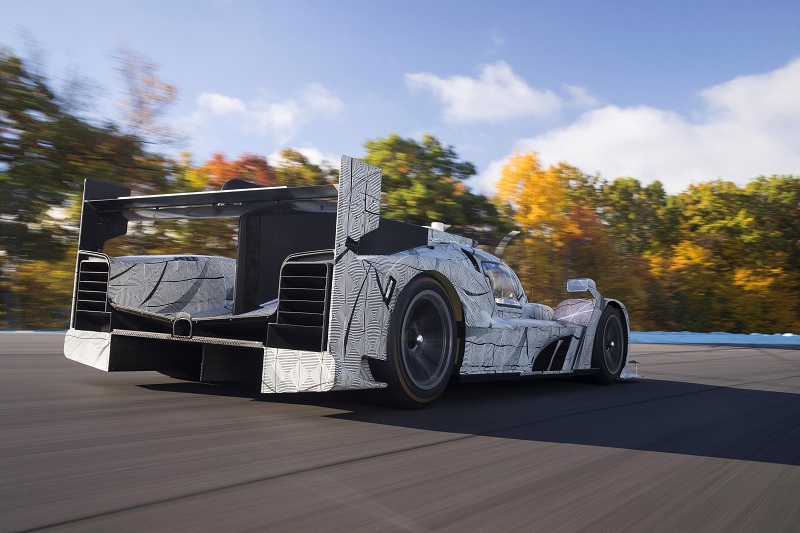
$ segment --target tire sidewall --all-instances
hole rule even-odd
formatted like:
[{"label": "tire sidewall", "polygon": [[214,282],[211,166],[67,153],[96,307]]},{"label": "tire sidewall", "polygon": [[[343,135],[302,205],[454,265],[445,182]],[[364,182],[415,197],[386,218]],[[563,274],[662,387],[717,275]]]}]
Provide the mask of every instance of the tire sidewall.
[{"label": "tire sidewall", "polygon": [[[608,304],[603,311],[597,325],[594,341],[592,361],[592,366],[598,369],[597,380],[602,383],[611,383],[617,380],[623,369],[626,363],[627,351],[627,341],[625,337],[625,329],[623,325],[619,310]],[[613,372],[608,369],[604,356],[605,342],[605,332],[609,321],[618,321],[621,335],[620,338],[622,352],[619,367]]]},{"label": "tire sidewall", "polygon": [[[456,348],[456,326],[454,313],[448,295],[439,282],[429,275],[419,275],[407,284],[399,296],[390,320],[387,338],[386,380],[396,399],[402,404],[413,407],[424,405],[437,398],[449,383],[454,363]],[[449,322],[449,328],[451,336],[449,340],[450,349],[446,356],[445,373],[439,383],[432,388],[426,390],[418,388],[410,379],[402,357],[403,327],[404,319],[414,298],[424,291],[433,291],[444,301],[446,314],[443,318]]]}]

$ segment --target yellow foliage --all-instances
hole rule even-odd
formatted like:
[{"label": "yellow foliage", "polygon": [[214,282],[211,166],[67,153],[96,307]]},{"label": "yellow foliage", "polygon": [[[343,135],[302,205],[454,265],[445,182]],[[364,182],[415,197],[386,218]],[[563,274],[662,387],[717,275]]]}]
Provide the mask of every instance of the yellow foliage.
[{"label": "yellow foliage", "polygon": [[524,232],[555,236],[554,242],[558,247],[563,244],[562,234],[577,233],[577,229],[569,217],[569,187],[570,173],[565,171],[563,165],[543,169],[536,152],[515,153],[503,168],[497,187],[496,201],[512,206],[514,210],[514,220]]},{"label": "yellow foliage", "polygon": [[38,329],[67,329],[70,312],[75,264],[74,250],[70,250],[61,261],[28,261],[21,264],[14,274],[14,290],[17,294],[19,308],[14,311],[18,316],[14,317],[26,327]]},{"label": "yellow foliage", "polygon": [[744,291],[757,293],[771,290],[775,290],[785,276],[783,270],[778,268],[757,271],[749,268],[738,268],[734,273],[734,284]]},{"label": "yellow foliage", "polygon": [[798,325],[796,317],[791,313],[791,309],[797,308],[799,296],[793,291],[788,289],[796,284],[796,277],[780,268],[737,268],[733,274],[732,289],[734,293],[732,300],[735,306],[735,314],[742,319],[741,329],[769,333],[777,333],[797,330]]},{"label": "yellow foliage", "polygon": [[677,271],[694,266],[698,266],[702,267],[708,265],[714,261],[710,250],[693,242],[687,241],[683,241],[673,247],[673,256],[668,269],[672,271]]}]

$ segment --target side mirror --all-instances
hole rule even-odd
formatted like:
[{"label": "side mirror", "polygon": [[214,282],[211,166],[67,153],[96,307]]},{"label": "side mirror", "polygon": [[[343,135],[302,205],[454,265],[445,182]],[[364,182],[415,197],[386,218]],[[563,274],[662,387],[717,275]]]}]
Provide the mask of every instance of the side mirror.
[{"label": "side mirror", "polygon": [[577,279],[569,279],[567,282],[567,292],[583,292],[588,291],[591,289],[596,289],[596,284],[592,279],[586,278],[579,278]]},{"label": "side mirror", "polygon": [[596,288],[596,283],[591,278],[577,278],[567,280],[567,292],[582,292],[589,291],[596,302],[596,305],[602,305],[602,299],[600,294]]}]

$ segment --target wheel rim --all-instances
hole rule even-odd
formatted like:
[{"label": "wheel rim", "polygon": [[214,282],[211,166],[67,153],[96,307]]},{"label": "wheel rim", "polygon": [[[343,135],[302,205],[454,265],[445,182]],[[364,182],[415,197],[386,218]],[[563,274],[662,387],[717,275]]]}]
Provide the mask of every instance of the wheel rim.
[{"label": "wheel rim", "polygon": [[439,294],[429,289],[416,295],[409,305],[403,320],[401,338],[401,355],[406,374],[413,385],[422,390],[431,390],[436,388],[447,375],[449,356],[452,346],[453,331],[447,304]]},{"label": "wheel rim", "polygon": [[616,374],[619,370],[622,362],[624,343],[621,323],[617,315],[610,315],[605,325],[603,335],[603,352],[606,368],[611,375]]}]

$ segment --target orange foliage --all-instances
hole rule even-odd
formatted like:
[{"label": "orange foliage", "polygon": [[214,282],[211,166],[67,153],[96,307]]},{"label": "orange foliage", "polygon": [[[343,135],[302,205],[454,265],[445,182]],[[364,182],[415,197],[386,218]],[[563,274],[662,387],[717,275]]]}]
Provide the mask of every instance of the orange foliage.
[{"label": "orange foliage", "polygon": [[570,217],[569,178],[559,166],[552,166],[545,170],[540,163],[536,152],[523,153],[515,153],[501,171],[501,176],[497,186],[497,201],[511,206],[514,210],[514,220],[524,232],[553,236],[555,246],[564,245],[563,237],[567,234],[580,232]]},{"label": "orange foliage", "polygon": [[223,153],[217,152],[198,170],[208,176],[208,184],[216,188],[223,186],[226,182],[232,179],[241,179],[264,186],[274,186],[276,182],[274,169],[270,166],[265,157],[253,154],[244,154],[235,160],[228,160]]}]

